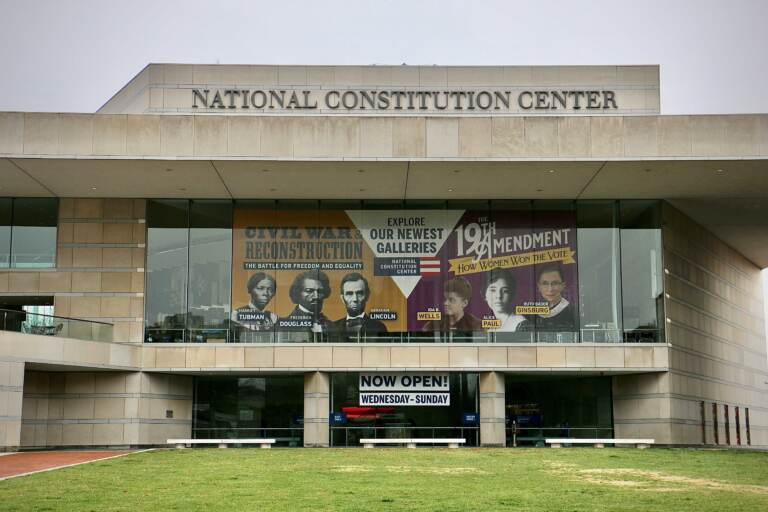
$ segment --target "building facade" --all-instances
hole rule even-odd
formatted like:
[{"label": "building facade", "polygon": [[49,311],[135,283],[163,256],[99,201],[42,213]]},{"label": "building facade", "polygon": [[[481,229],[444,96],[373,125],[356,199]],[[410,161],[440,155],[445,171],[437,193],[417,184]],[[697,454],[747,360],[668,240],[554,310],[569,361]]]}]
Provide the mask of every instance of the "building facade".
[{"label": "building facade", "polygon": [[546,437],[649,437],[664,445],[768,447],[768,366],[760,270],[768,261],[768,115],[660,116],[659,67],[211,66],[150,64],[95,114],[0,112],[0,449],[76,446],[161,446],[169,438],[273,437],[285,446],[357,446],[361,437],[464,437],[471,446],[537,445]]}]

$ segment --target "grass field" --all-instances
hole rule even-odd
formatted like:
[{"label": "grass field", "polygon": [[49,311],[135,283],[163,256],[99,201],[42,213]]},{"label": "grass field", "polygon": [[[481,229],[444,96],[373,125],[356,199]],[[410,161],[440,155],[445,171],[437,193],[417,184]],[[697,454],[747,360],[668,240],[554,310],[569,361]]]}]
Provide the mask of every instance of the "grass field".
[{"label": "grass field", "polygon": [[573,448],[561,449],[325,449],[226,449],[158,450],[0,482],[0,511],[76,510],[81,511],[127,510],[193,511],[198,510],[421,510],[446,511],[485,510],[557,511],[768,511],[768,453],[737,451],[670,449],[605,449]]}]

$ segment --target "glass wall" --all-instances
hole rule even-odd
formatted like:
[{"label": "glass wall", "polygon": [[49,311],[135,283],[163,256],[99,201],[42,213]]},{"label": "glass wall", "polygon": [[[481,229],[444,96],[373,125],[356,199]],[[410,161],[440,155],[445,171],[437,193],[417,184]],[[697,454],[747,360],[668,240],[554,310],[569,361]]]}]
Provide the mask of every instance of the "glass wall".
[{"label": "glass wall", "polygon": [[466,438],[468,446],[476,446],[478,442],[478,423],[466,421],[466,415],[475,415],[479,412],[478,373],[448,373],[449,384],[450,404],[445,406],[361,406],[359,386],[360,373],[355,372],[332,374],[331,446],[360,446],[360,438]]},{"label": "glass wall", "polygon": [[611,377],[581,377],[575,378],[507,375],[505,385],[507,445],[544,445],[544,439],[548,437],[606,438],[613,437]]},{"label": "glass wall", "polygon": [[55,267],[58,212],[58,200],[54,198],[18,198],[14,199],[0,199],[0,268],[48,268]]},{"label": "glass wall", "polygon": [[11,255],[12,203],[12,199],[0,198],[0,268],[6,268],[10,267]]},{"label": "glass wall", "polygon": [[196,377],[194,385],[193,437],[202,439],[221,438],[276,438],[276,445],[291,446],[303,446],[303,404],[304,392],[303,375],[294,375],[254,376],[231,377],[219,376]]},{"label": "glass wall", "polygon": [[145,340],[151,342],[227,342],[230,322],[232,222],[232,201],[206,200],[165,200],[149,202],[147,214],[148,233],[147,238],[146,328]]},{"label": "glass wall", "polygon": [[661,211],[660,204],[654,201],[622,201],[620,205],[621,217],[621,241],[622,307],[625,342],[654,342],[663,340],[662,332],[664,315],[663,310],[663,279],[662,246],[660,224]]},{"label": "glass wall", "polygon": [[614,201],[579,201],[577,205],[578,241],[578,261],[580,320],[582,342],[620,342],[622,335],[621,292],[620,237],[618,218],[618,203]]},{"label": "glass wall", "polygon": [[464,342],[505,343],[652,342],[663,341],[660,219],[658,201],[306,201],[205,201],[170,200],[148,202],[147,341],[156,342]]},{"label": "glass wall", "polygon": [[190,341],[200,342],[227,341],[230,311],[231,284],[232,206],[231,201],[192,201],[190,207],[188,308],[189,314],[187,325]]},{"label": "glass wall", "polygon": [[187,314],[189,238],[189,203],[184,200],[168,200],[166,201],[149,201],[147,208],[147,259],[145,307],[146,342],[185,342],[186,318]]}]

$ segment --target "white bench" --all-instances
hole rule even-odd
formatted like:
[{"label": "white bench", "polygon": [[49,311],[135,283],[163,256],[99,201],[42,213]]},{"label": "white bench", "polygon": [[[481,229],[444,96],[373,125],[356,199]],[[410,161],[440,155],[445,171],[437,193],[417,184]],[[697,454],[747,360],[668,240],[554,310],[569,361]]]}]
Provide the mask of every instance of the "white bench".
[{"label": "white bench", "polygon": [[407,448],[416,448],[416,444],[446,444],[450,448],[458,448],[460,444],[466,443],[466,440],[462,438],[420,438],[416,439],[400,438],[370,438],[366,439],[360,439],[360,443],[364,445],[364,448],[373,448],[377,445],[401,445],[405,444]]},{"label": "white bench", "polygon": [[655,439],[631,439],[627,438],[623,439],[612,439],[608,438],[604,439],[591,439],[569,438],[548,438],[544,441],[553,448],[560,448],[564,444],[590,444],[597,448],[603,448],[605,444],[622,445],[634,445],[640,449],[648,448],[650,445],[655,444]]},{"label": "white bench", "polygon": [[217,444],[219,448],[226,448],[230,444],[259,444],[261,448],[268,449],[277,441],[274,439],[168,439],[166,444],[171,444],[176,446],[176,448],[184,448],[188,445],[203,444]]}]

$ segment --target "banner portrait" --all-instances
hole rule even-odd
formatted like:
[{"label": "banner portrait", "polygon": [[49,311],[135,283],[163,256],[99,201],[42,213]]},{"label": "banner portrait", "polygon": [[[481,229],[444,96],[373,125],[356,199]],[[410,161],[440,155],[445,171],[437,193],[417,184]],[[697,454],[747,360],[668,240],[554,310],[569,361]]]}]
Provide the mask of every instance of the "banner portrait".
[{"label": "banner portrait", "polygon": [[514,211],[430,210],[277,210],[238,208],[234,214],[232,291],[234,308],[231,319],[241,341],[259,341],[267,333],[303,333],[296,342],[315,332],[325,341],[357,341],[396,332],[567,331],[576,329],[576,228],[572,212],[547,211],[524,215]]}]

